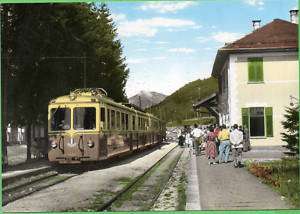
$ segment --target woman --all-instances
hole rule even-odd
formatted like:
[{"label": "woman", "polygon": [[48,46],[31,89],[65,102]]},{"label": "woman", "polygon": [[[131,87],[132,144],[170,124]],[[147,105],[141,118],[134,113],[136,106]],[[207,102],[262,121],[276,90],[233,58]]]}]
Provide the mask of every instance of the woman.
[{"label": "woman", "polygon": [[215,161],[213,161],[216,157],[217,156],[216,141],[216,136],[214,132],[214,129],[211,125],[209,128],[209,132],[208,132],[207,136],[206,140],[207,138],[206,151],[206,155],[210,160],[209,164],[215,164]]}]

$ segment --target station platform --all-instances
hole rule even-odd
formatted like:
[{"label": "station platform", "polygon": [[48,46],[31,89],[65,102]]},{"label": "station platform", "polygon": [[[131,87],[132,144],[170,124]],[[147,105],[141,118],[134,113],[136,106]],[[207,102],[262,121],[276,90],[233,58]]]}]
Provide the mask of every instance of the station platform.
[{"label": "station platform", "polygon": [[[187,190],[187,210],[253,210],[262,209],[266,210],[279,209],[288,209],[292,207],[280,194],[274,191],[268,186],[264,184],[257,178],[248,172],[246,168],[233,168],[233,162],[211,165],[209,164],[209,160],[203,154],[199,156],[193,155],[190,160],[190,169],[188,173],[189,180]],[[251,151],[243,153],[243,160],[261,161],[278,160],[285,156],[284,152],[287,149],[280,147],[253,147]]]},{"label": "station platform", "polygon": [[25,162],[17,165],[12,166],[8,166],[6,170],[2,172],[2,180],[8,179],[14,177],[19,176],[37,171],[51,167],[48,161],[44,159],[40,159],[38,160],[33,160],[29,162]]}]

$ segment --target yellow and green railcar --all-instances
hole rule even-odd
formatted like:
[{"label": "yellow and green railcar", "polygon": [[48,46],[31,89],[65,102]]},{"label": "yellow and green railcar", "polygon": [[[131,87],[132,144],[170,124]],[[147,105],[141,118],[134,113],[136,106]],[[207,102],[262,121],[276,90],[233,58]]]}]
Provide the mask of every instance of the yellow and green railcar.
[{"label": "yellow and green railcar", "polygon": [[151,114],[143,112],[131,107],[115,102],[107,96],[107,94],[102,88],[92,88],[88,89],[78,89],[72,92],[68,95],[59,97],[50,101],[48,108],[48,134],[50,145],[48,155],[49,161],[63,164],[68,163],[80,163],[90,161],[98,161],[122,154],[133,152],[134,150],[143,149],[161,142],[165,136],[165,123]]}]

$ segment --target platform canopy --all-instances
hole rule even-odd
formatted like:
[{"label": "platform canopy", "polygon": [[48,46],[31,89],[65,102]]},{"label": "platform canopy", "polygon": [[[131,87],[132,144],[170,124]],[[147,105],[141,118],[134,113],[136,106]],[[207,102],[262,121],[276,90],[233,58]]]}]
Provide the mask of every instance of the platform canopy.
[{"label": "platform canopy", "polygon": [[218,104],[217,99],[217,93],[214,93],[204,98],[193,104],[193,109],[196,110],[202,107],[206,108],[215,118],[216,116],[217,122],[219,118]]}]

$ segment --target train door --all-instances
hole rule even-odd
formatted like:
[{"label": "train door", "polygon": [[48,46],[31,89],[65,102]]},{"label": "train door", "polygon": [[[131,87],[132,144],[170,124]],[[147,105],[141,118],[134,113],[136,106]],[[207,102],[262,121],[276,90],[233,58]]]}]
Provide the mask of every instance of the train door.
[{"label": "train door", "polygon": [[102,158],[106,158],[108,154],[107,147],[107,133],[108,133],[107,129],[108,125],[107,108],[104,106],[100,106],[100,128],[99,143],[99,147],[100,159]]}]

